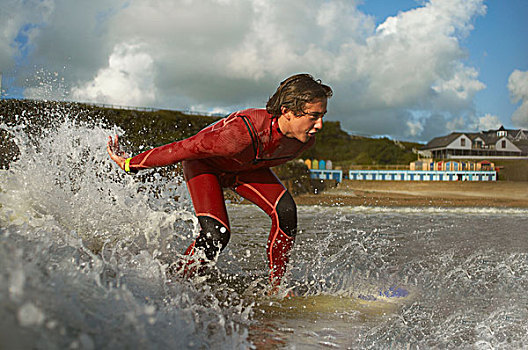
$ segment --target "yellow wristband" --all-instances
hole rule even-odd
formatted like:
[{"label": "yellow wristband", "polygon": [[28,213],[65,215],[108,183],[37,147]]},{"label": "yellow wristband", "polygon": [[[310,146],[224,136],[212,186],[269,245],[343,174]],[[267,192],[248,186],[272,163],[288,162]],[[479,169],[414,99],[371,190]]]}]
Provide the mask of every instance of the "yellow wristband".
[{"label": "yellow wristband", "polygon": [[133,158],[127,158],[125,161],[124,168],[125,172],[130,172],[130,160]]}]

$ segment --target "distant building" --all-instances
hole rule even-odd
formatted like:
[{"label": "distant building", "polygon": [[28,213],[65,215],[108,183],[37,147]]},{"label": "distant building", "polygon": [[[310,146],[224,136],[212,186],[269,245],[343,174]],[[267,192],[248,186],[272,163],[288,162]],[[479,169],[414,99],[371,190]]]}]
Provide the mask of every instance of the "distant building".
[{"label": "distant building", "polygon": [[430,171],[424,171],[418,170],[414,171],[406,170],[350,170],[348,176],[350,180],[375,181],[497,181],[497,173],[494,171],[438,171],[434,170]]},{"label": "distant building", "polygon": [[410,163],[409,170],[412,171],[495,171],[495,164],[487,160],[482,160],[477,162],[465,160],[461,161],[452,160],[446,161],[439,160],[434,162],[433,159],[420,159]]},{"label": "distant building", "polygon": [[343,172],[338,166],[338,169],[333,169],[333,165],[331,160],[327,160],[307,159],[302,162],[306,165],[310,172],[310,176],[312,179],[325,180],[336,180],[339,184],[343,179]]},{"label": "distant building", "polygon": [[454,132],[446,136],[434,138],[421,149],[421,153],[430,153],[430,157],[436,159],[447,159],[452,158],[457,159],[475,159],[490,158],[494,159],[503,158],[528,158],[528,130],[509,130],[502,126],[497,130],[482,131],[478,133]]}]

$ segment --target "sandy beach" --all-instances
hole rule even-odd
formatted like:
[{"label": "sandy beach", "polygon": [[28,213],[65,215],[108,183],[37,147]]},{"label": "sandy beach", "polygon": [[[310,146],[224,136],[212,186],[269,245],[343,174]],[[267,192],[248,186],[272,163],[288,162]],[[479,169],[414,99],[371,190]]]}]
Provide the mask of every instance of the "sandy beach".
[{"label": "sandy beach", "polygon": [[486,182],[414,182],[392,181],[357,181],[345,180],[335,188],[328,189],[319,194],[305,194],[294,197],[298,205],[365,206],[430,207],[485,207],[528,208],[528,182],[512,182],[508,181]]}]

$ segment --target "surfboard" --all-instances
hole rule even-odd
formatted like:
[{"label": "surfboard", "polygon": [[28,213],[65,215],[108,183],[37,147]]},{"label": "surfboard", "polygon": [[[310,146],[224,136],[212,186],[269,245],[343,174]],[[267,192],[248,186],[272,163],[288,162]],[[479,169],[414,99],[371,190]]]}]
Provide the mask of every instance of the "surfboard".
[{"label": "surfboard", "polygon": [[385,290],[380,289],[375,293],[358,293],[352,296],[348,295],[341,295],[323,294],[285,297],[285,298],[272,297],[258,300],[255,305],[258,311],[269,316],[280,314],[282,318],[285,316],[298,317],[301,313],[305,316],[326,314],[340,316],[344,314],[362,314],[365,316],[378,316],[396,312],[402,305],[410,301],[411,297],[411,293],[406,289],[401,287],[392,287]]},{"label": "surfboard", "polygon": [[[276,295],[268,295],[270,290],[267,275],[234,275],[221,273],[214,268],[210,268],[204,281],[221,295],[233,296],[233,292],[243,298],[245,303],[253,304],[257,315],[261,315],[265,318],[277,316],[290,318],[307,317],[323,317],[332,318],[344,315],[355,315],[360,314],[368,318],[394,313],[403,305],[410,302],[413,295],[408,288],[397,286],[386,288],[378,288],[371,286],[355,287],[358,289],[339,292],[335,294],[322,292],[313,294],[302,284],[293,282],[293,296],[287,296],[284,289]],[[222,291],[227,291],[226,295]]]}]

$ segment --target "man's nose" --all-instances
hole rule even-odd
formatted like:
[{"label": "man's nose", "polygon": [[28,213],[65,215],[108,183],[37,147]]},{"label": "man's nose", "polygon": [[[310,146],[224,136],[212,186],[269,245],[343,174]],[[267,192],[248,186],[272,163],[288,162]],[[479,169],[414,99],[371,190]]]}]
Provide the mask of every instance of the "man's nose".
[{"label": "man's nose", "polygon": [[323,126],[323,123],[322,118],[319,118],[314,125],[314,129],[319,130],[321,130]]}]

